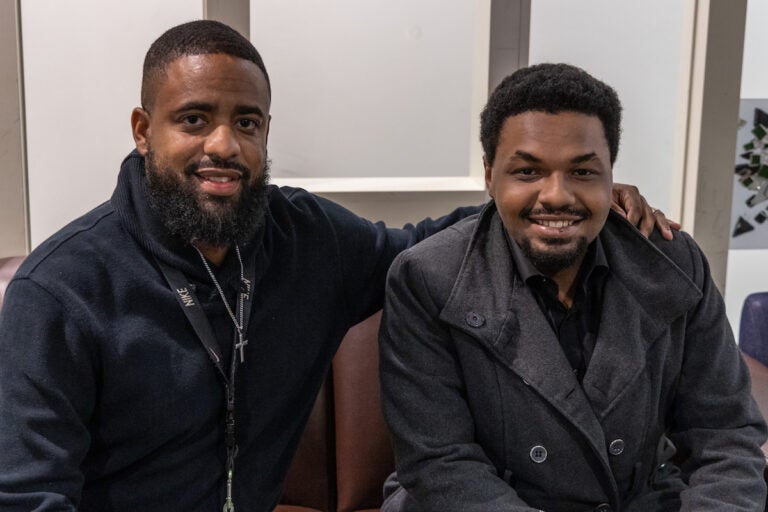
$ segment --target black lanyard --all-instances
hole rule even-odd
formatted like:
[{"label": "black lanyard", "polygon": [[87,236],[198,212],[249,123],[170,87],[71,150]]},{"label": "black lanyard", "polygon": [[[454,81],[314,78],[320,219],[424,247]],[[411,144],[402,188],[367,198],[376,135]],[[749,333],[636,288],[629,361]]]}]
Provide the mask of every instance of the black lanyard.
[{"label": "black lanyard", "polygon": [[[221,362],[222,352],[209,321],[189,281],[183,273],[155,258],[165,278],[198,337],[222,378],[225,388],[226,411],[225,416],[225,441],[227,452],[226,470],[227,482],[227,500],[231,507],[231,488],[234,469],[234,461],[237,451],[235,432],[235,381],[237,365],[237,349],[243,347],[248,341],[239,337],[235,328],[235,342],[233,343],[229,376]],[[236,311],[243,307],[243,322],[241,333],[246,337],[253,299],[251,290],[255,277],[255,258],[248,258],[244,265],[244,276],[238,287]]]}]

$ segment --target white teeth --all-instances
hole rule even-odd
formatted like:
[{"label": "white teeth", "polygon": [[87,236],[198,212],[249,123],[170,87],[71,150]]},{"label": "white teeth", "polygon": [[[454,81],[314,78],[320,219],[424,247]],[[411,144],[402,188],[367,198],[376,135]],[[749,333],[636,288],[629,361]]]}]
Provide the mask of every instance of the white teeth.
[{"label": "white teeth", "polygon": [[228,177],[222,177],[210,177],[206,180],[218,183],[226,183],[232,181],[232,179]]},{"label": "white teeth", "polygon": [[574,224],[576,221],[566,220],[560,220],[552,221],[544,220],[540,220],[536,222],[543,226],[553,228],[561,228],[568,227]]}]

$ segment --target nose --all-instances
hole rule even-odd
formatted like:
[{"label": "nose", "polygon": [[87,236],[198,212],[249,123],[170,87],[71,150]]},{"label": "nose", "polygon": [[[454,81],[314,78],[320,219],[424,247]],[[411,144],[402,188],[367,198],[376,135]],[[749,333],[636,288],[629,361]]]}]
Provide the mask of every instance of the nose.
[{"label": "nose", "polygon": [[539,203],[546,208],[552,210],[556,210],[568,207],[573,206],[575,202],[575,197],[571,188],[570,183],[565,173],[558,172],[554,172],[540,182],[542,187],[538,195]]},{"label": "nose", "polygon": [[205,155],[214,156],[224,160],[230,159],[239,155],[240,151],[240,145],[233,130],[229,125],[221,124],[215,127],[205,139],[204,148]]}]

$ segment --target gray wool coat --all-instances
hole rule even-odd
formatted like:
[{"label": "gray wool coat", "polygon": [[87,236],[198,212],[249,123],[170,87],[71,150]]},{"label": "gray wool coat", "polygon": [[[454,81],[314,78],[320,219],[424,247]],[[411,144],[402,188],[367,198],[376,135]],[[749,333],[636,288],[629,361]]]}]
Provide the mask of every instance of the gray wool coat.
[{"label": "gray wool coat", "polygon": [[645,512],[662,511],[762,511],[765,503],[764,458],[759,446],[766,440],[766,426],[750,393],[749,376],[726,320],[723,301],[712,280],[704,256],[688,234],[676,233],[673,242],[654,235],[650,241],[612,211],[600,236],[610,266],[596,346],[582,385],[577,381],[556,337],[527,286],[517,276],[499,217],[492,202],[479,216],[461,222],[400,255],[390,270],[380,346],[383,411],[392,433],[400,482],[404,486],[390,497],[383,510],[451,512],[531,511],[568,512],[592,510]]}]

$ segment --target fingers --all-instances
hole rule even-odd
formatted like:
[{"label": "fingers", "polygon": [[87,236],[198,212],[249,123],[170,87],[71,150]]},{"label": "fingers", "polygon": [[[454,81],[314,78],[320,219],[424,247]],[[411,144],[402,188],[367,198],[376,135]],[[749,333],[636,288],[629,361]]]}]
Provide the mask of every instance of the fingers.
[{"label": "fingers", "polygon": [[652,208],[643,198],[643,204],[642,215],[639,221],[636,225],[639,230],[645,237],[649,237],[657,223],[655,214],[658,210]]},{"label": "fingers", "polygon": [[642,211],[645,201],[637,188],[631,185],[627,185],[618,183],[614,183],[612,193],[612,197],[613,201],[612,208],[630,221],[634,225],[636,226],[642,216]]},{"label": "fingers", "polygon": [[614,183],[612,208],[638,228],[644,236],[648,237],[657,228],[664,239],[673,240],[673,229],[680,229],[680,224],[667,218],[663,212],[650,206],[635,186],[618,183]]},{"label": "fingers", "polygon": [[673,229],[678,230],[682,227],[678,222],[667,219],[664,213],[660,210],[656,209],[652,209],[655,222],[655,226],[660,232],[663,238],[667,240],[673,240]]}]

